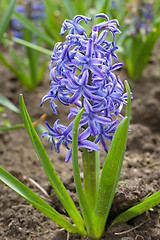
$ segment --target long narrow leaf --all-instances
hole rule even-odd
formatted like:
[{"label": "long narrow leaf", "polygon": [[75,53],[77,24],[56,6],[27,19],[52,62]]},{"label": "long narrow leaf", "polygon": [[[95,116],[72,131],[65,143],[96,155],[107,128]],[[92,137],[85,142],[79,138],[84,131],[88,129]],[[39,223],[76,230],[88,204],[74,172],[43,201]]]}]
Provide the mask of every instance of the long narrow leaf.
[{"label": "long narrow leaf", "polygon": [[19,114],[20,112],[20,110],[7,98],[0,93],[0,104],[4,106],[5,107],[6,107],[12,111]]},{"label": "long narrow leaf", "polygon": [[37,51],[50,56],[54,53],[53,52],[47,49],[42,47],[30,42],[26,41],[25,40],[14,37],[11,37],[10,39],[15,42],[22,45],[30,48]]},{"label": "long narrow leaf", "polygon": [[98,197],[96,202],[96,206],[93,215],[93,219],[95,231],[97,235],[97,237],[99,237],[103,234],[105,226],[106,221],[109,213],[115,192],[118,182],[120,174],[123,158],[124,151],[126,144],[128,129],[128,119],[126,116],[121,122],[118,127],[114,135],[109,152],[108,153],[105,162],[103,166],[102,171],[99,188]]},{"label": "long narrow leaf", "polygon": [[40,30],[30,21],[24,17],[19,13],[15,11],[14,14],[14,15],[24,26],[25,27],[32,32],[33,32],[38,35],[39,38],[43,40],[52,47],[53,47],[54,43],[52,39],[46,34]]},{"label": "long narrow leaf", "polygon": [[16,1],[17,0],[11,0],[11,1],[8,8],[5,13],[0,23],[0,42],[2,37],[3,34],[6,30],[8,26],[12,13],[13,12]]},{"label": "long narrow leaf", "polygon": [[33,126],[30,118],[24,103],[23,97],[21,94],[19,99],[20,103],[20,108],[25,126],[28,132],[30,138],[32,142],[33,146],[42,165],[51,183],[51,184],[59,198],[64,207],[73,221],[74,222],[81,233],[83,236],[86,233],[84,229],[84,222],[73,202],[66,189],[57,174],[40,140]]},{"label": "long narrow leaf", "polygon": [[78,157],[78,133],[79,123],[83,113],[84,109],[81,109],[79,113],[77,115],[74,121],[72,132],[72,160],[73,170],[74,180],[76,188],[77,194],[79,200],[81,211],[85,221],[87,230],[88,232],[89,233],[91,229],[90,227],[91,223],[91,211],[90,207],[87,202],[83,189],[81,181],[79,168]]},{"label": "long narrow leaf", "polygon": [[31,89],[32,88],[32,84],[31,79],[27,71],[26,70],[25,66],[23,65],[14,48],[12,46],[9,50],[10,55],[15,65],[17,70],[19,73],[18,79],[21,83],[24,86],[28,89]]},{"label": "long narrow leaf", "polygon": [[153,194],[149,197],[144,200],[135,206],[129,209],[115,218],[111,224],[110,228],[112,225],[119,223],[123,223],[130,220],[131,219],[149,210],[159,204],[160,204],[160,189],[159,191]]},{"label": "long narrow leaf", "polygon": [[5,66],[12,72],[13,72],[18,79],[20,78],[20,73],[15,67],[11,65],[8,61],[3,55],[0,51],[0,60],[3,64]]},{"label": "long narrow leaf", "polygon": [[76,7],[74,3],[74,1],[68,0],[62,0],[63,4],[64,4],[68,14],[69,18],[73,19],[74,16],[77,15],[77,11]]},{"label": "long narrow leaf", "polygon": [[4,131],[12,130],[21,129],[19,128],[24,128],[24,124],[17,124],[17,125],[5,127],[0,128],[0,133]]},{"label": "long narrow leaf", "polygon": [[[32,48],[26,47],[26,52],[28,60],[29,65],[30,75],[32,87],[33,89],[37,84],[37,76],[39,75],[37,75],[39,63],[38,62],[38,58],[39,52],[36,51],[36,52],[31,49]],[[30,37],[30,33],[28,29],[24,29],[24,39],[29,42],[33,41],[32,40],[31,35]]]},{"label": "long narrow leaf", "polygon": [[37,195],[33,192],[27,187],[14,177],[2,168],[0,166],[0,180],[3,182],[13,190],[25,199],[44,214],[62,227],[69,231],[73,233],[77,233],[79,231],[74,226],[63,217],[54,209]]}]

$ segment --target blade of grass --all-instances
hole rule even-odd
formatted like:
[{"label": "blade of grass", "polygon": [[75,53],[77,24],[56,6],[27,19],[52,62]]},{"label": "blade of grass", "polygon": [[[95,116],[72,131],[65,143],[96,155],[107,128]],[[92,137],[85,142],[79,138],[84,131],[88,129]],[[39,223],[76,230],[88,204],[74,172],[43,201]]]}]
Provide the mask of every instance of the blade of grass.
[{"label": "blade of grass", "polygon": [[112,222],[110,226],[110,227],[114,225],[115,224],[122,223],[126,222],[135,217],[149,210],[159,204],[160,204],[160,189],[159,191],[153,194],[149,197],[145,199],[141,202],[135,206],[129,209],[115,218]]},{"label": "blade of grass", "polygon": [[78,230],[60,214],[42,199],[27,187],[22,183],[6,171],[2,168],[0,166],[0,180],[8,186],[22,197],[43,213],[48,217],[50,218],[59,225],[67,230],[68,230],[73,233],[75,233],[79,232]]},{"label": "blade of grass", "polygon": [[13,12],[16,1],[17,0],[11,0],[11,1],[5,13],[2,18],[1,22],[0,23],[0,42],[2,37],[3,34],[6,30],[8,26],[11,16]]},{"label": "blade of grass", "polygon": [[28,133],[38,157],[51,184],[59,198],[62,204],[76,225],[79,230],[84,236],[86,233],[84,227],[84,222],[82,218],[72,200],[66,189],[57,174],[40,140],[33,126],[30,118],[24,103],[23,97],[21,94],[19,99],[20,103],[20,108],[22,115],[23,120]]}]

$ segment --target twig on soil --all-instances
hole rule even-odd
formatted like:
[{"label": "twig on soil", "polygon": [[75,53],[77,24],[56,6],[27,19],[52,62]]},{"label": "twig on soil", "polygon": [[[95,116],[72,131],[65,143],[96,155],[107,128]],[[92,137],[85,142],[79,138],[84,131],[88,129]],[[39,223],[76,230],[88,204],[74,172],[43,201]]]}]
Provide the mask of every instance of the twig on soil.
[{"label": "twig on soil", "polygon": [[51,203],[53,203],[53,200],[48,198],[49,197],[45,198],[47,197],[43,197],[45,196],[43,195],[44,196],[40,195],[41,198],[44,198],[42,199]]},{"label": "twig on soil", "polygon": [[28,178],[28,180],[36,186],[46,197],[47,195],[47,198],[50,198],[49,194],[47,193],[45,189],[40,186],[36,181],[31,178]]},{"label": "twig on soil", "polygon": [[46,112],[45,114],[44,114],[36,121],[35,121],[32,123],[35,128],[38,124],[39,124],[44,121],[44,120],[47,116]]},{"label": "twig on soil", "polygon": [[116,235],[120,235],[128,233],[138,228],[144,224],[145,223],[149,221],[150,219],[149,217],[148,219],[136,226],[128,230],[122,232],[116,233],[114,234]]},{"label": "twig on soil", "polygon": [[146,196],[141,199],[140,201],[142,201],[147,198],[153,193],[151,192],[149,192]]},{"label": "twig on soil", "polygon": [[67,232],[67,239],[65,240],[69,240],[69,229]]},{"label": "twig on soil", "polygon": [[33,206],[30,204],[19,204],[17,205],[13,205],[10,207],[14,209],[15,208],[25,207],[26,208],[27,207],[28,208]]},{"label": "twig on soil", "polygon": [[135,240],[139,239],[137,238],[139,237],[144,240],[144,237],[138,234],[136,234]]},{"label": "twig on soil", "polygon": [[35,181],[31,178],[25,177],[26,178],[40,190],[44,195],[43,196],[39,196],[41,197],[45,200],[52,203],[53,202],[50,197],[49,195],[44,188],[43,188]]},{"label": "twig on soil", "polygon": [[148,167],[151,168],[152,167],[160,164],[160,162],[154,162],[156,163],[149,164]]}]

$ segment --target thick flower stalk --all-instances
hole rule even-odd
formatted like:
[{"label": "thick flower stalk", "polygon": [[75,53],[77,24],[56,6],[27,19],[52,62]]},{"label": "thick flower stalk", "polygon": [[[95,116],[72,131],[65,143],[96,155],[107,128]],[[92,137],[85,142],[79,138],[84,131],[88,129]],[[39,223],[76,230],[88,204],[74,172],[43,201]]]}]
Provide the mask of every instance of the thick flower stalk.
[{"label": "thick flower stalk", "polygon": [[[79,127],[81,129],[78,143],[79,149],[83,151],[84,148],[97,151],[101,148],[96,143],[101,143],[104,150],[107,152],[106,139],[112,140],[112,136],[117,127],[118,121],[118,116],[122,117],[121,112],[123,105],[127,103],[126,100],[127,96],[124,92],[124,87],[118,75],[118,77],[114,74],[114,70],[118,69],[123,65],[117,62],[119,61],[115,52],[118,48],[115,44],[115,34],[120,33],[118,21],[116,20],[109,20],[105,14],[97,14],[95,18],[103,18],[104,21],[93,26],[89,34],[79,22],[83,21],[87,24],[93,19],[80,15],[75,16],[73,20],[65,20],[62,26],[60,34],[68,33],[65,41],[56,43],[53,52],[51,59],[50,68],[51,85],[50,90],[42,99],[41,106],[48,98],[50,101],[50,106],[54,114],[57,114],[57,106],[53,99],[58,99],[62,104],[67,105],[73,104],[76,106],[70,108],[69,119],[77,115],[83,106],[84,110]],[[51,147],[51,140],[56,152],[60,152],[60,147],[62,142],[69,151],[66,157],[66,163],[70,160],[72,154],[71,150],[72,146],[72,130],[73,120],[68,127],[59,124],[57,119],[52,128],[47,122],[46,125],[48,129],[43,135],[50,135],[49,141],[50,149]]]}]

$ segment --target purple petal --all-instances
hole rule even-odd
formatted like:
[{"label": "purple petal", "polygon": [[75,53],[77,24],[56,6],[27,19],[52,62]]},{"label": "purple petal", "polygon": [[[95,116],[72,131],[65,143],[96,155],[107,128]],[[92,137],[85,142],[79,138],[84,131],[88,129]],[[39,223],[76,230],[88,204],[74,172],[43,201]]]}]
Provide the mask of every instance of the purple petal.
[{"label": "purple petal", "polygon": [[71,160],[72,154],[72,144],[70,148],[70,149],[67,154],[65,160],[66,163],[69,162],[70,158]]},{"label": "purple petal", "polygon": [[92,111],[92,106],[86,98],[84,100],[84,107],[87,112],[92,112],[93,110]]},{"label": "purple petal", "polygon": [[93,120],[89,122],[90,134],[93,136],[97,135],[97,133],[98,133],[95,125]]},{"label": "purple petal", "polygon": [[90,133],[90,132],[89,128],[85,129],[79,136],[79,140],[81,141],[89,137]]},{"label": "purple petal", "polygon": [[121,63],[117,63],[119,64],[114,64],[111,69],[111,71],[114,71],[122,67],[123,64]]},{"label": "purple petal", "polygon": [[82,140],[84,141],[80,143],[79,146],[81,146],[81,147],[93,150],[98,151],[100,150],[100,147],[96,144],[95,143],[88,140]]},{"label": "purple petal", "polygon": [[76,85],[74,86],[79,86],[79,85],[75,79],[78,77],[74,76],[74,74],[72,74],[69,70],[68,72],[67,70],[66,75],[70,83]]},{"label": "purple petal", "polygon": [[102,65],[104,61],[103,59],[93,58],[90,60],[90,64],[97,65]]},{"label": "purple petal", "polygon": [[101,32],[98,38],[97,43],[98,44],[102,44],[104,41],[106,37],[107,33],[107,31],[102,31],[104,32]]},{"label": "purple petal", "polygon": [[88,81],[88,77],[89,75],[87,70],[85,71],[84,72],[81,79],[81,85],[87,85]]},{"label": "purple petal", "polygon": [[107,117],[100,116],[96,116],[96,120],[100,123],[105,124],[107,124],[111,122],[111,120],[106,118]]},{"label": "purple petal", "polygon": [[85,88],[83,88],[83,93],[84,97],[90,100],[94,100],[93,99],[94,94],[93,96],[90,91],[89,91]]},{"label": "purple petal", "polygon": [[109,20],[109,19],[107,15],[103,13],[99,13],[101,14],[97,14],[95,17],[95,18],[100,17],[106,18],[108,22]]},{"label": "purple petal", "polygon": [[92,65],[90,68],[93,72],[95,74],[99,76],[100,77],[104,77],[104,75],[102,71],[99,67],[95,66]]},{"label": "purple petal", "polygon": [[103,137],[100,138],[101,145],[102,143],[103,148],[107,153],[108,151],[107,146]]},{"label": "purple petal", "polygon": [[89,38],[88,41],[86,52],[86,58],[90,58],[92,55],[92,46],[93,44],[92,39]]},{"label": "purple petal", "polygon": [[81,91],[79,90],[75,92],[72,96],[72,97],[69,98],[68,102],[72,104],[78,101],[78,100],[81,96]]}]

